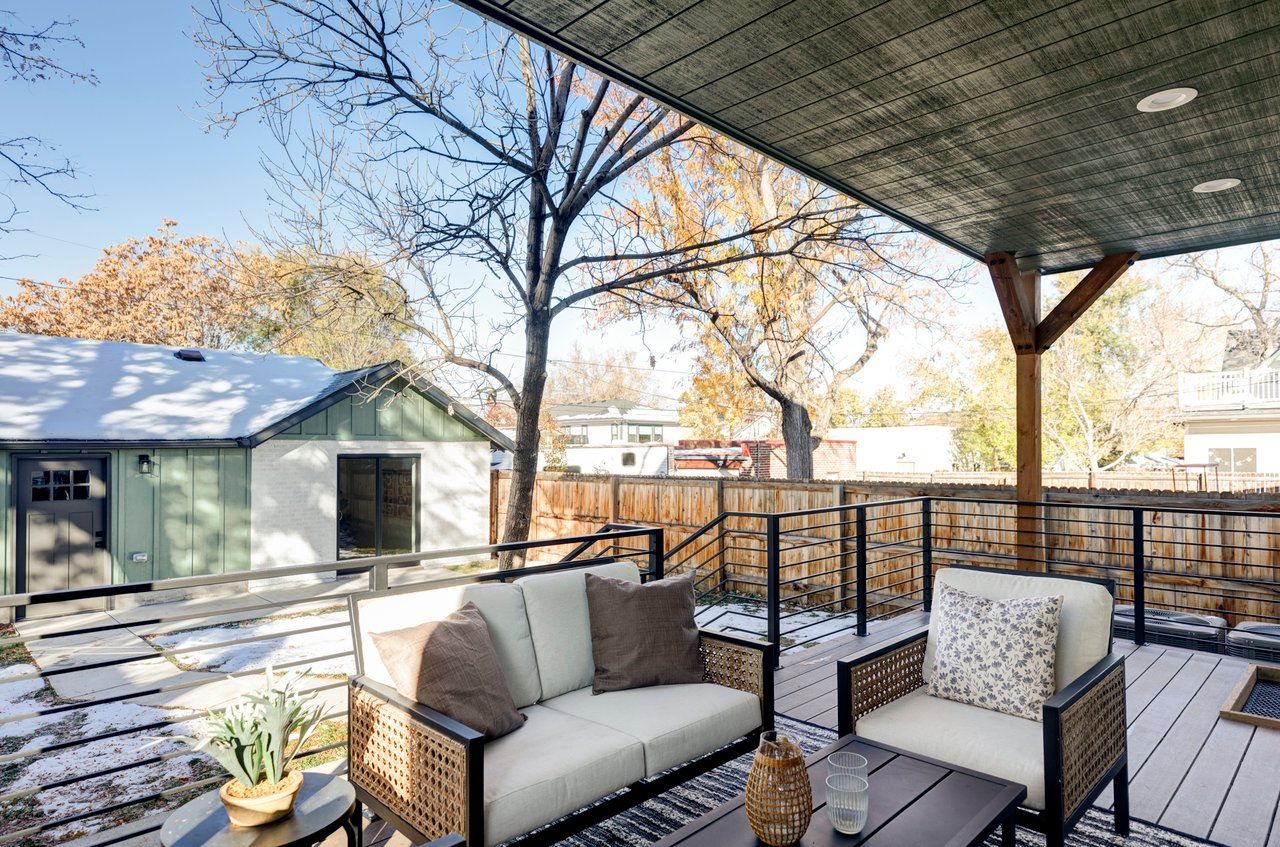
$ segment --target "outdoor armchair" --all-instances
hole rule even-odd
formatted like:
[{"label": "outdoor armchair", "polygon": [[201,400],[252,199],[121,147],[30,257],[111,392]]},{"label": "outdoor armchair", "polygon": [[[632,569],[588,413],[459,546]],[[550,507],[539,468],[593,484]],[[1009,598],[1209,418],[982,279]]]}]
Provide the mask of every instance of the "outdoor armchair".
[{"label": "outdoor armchair", "polygon": [[939,570],[935,582],[993,599],[1060,595],[1064,597],[1056,656],[1057,691],[1043,706],[1043,723],[928,695],[926,686],[934,657],[927,625],[837,663],[838,717],[840,734],[853,734],[1025,784],[1029,792],[1018,822],[1045,834],[1049,847],[1061,847],[1067,834],[1109,784],[1114,786],[1115,830],[1127,836],[1129,829],[1127,732],[1123,654],[1111,652],[1111,581],[960,567]]}]

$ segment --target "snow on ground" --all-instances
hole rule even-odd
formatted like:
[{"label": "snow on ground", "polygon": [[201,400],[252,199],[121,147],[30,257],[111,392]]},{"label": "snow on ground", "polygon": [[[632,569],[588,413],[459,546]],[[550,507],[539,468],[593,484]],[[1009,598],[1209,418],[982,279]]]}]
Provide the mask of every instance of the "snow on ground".
[{"label": "snow on ground", "polygon": [[[801,611],[784,607],[780,623],[783,645],[805,643],[804,647],[813,647],[830,640],[848,636],[855,622],[852,614],[841,617],[822,611]],[[694,616],[700,627],[716,631],[764,638],[767,632],[766,610],[763,603],[727,602],[721,604],[700,606]]]},{"label": "snow on ground", "polygon": [[[117,737],[77,743],[64,749],[19,759],[0,773],[0,795],[134,763],[164,754],[179,754],[166,761],[140,766],[60,787],[41,790],[34,795],[5,801],[7,813],[0,817],[0,836],[15,829],[64,818],[195,781],[210,772],[204,756],[186,752],[189,748],[177,741],[165,740],[152,744],[152,737],[184,732],[185,724],[124,734]],[[192,713],[188,711],[156,708],[126,703],[114,703],[0,724],[0,746],[8,753],[51,746],[111,731],[156,723]],[[37,669],[31,664],[16,664],[0,668],[0,719],[37,711],[58,704],[56,698],[41,679],[4,681]],[[111,826],[115,821],[107,815],[50,829],[34,837],[40,843],[54,843]]]},{"label": "snow on ground", "polygon": [[[312,615],[266,619],[153,636],[148,639],[154,646],[182,651],[205,647],[213,648],[188,653],[180,652],[173,656],[184,668],[216,672],[233,672],[273,666],[352,650],[348,614],[345,610]],[[297,667],[315,674],[345,675],[355,671],[351,655]],[[255,643],[216,647],[230,641],[270,635],[279,636]],[[289,634],[298,630],[333,624],[340,626],[316,632]]]}]

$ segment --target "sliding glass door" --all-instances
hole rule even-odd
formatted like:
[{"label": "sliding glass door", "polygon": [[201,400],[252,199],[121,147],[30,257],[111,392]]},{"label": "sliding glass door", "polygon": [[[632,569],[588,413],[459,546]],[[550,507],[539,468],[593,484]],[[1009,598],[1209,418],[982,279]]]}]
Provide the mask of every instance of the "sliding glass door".
[{"label": "sliding glass door", "polygon": [[417,458],[400,456],[338,456],[338,550],[340,559],[411,552],[418,548],[417,514],[418,492]]}]

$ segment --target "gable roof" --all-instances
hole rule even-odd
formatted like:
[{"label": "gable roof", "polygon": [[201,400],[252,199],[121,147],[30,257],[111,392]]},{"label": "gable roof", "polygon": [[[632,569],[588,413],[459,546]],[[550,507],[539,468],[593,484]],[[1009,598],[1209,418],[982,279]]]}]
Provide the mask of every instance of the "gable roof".
[{"label": "gable roof", "polygon": [[132,444],[187,443],[251,447],[352,394],[400,375],[476,432],[505,448],[511,441],[427,381],[395,362],[349,371],[336,371],[305,357],[199,349],[204,361],[179,360],[173,347],[0,332],[0,445],[63,444]]}]

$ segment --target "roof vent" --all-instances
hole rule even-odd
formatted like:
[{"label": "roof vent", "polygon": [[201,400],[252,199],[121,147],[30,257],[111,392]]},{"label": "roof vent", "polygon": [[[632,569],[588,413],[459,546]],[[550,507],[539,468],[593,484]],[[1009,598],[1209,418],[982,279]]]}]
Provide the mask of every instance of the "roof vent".
[{"label": "roof vent", "polygon": [[191,362],[206,362],[205,357],[201,351],[197,349],[181,349],[174,352],[174,357],[182,361]]}]

